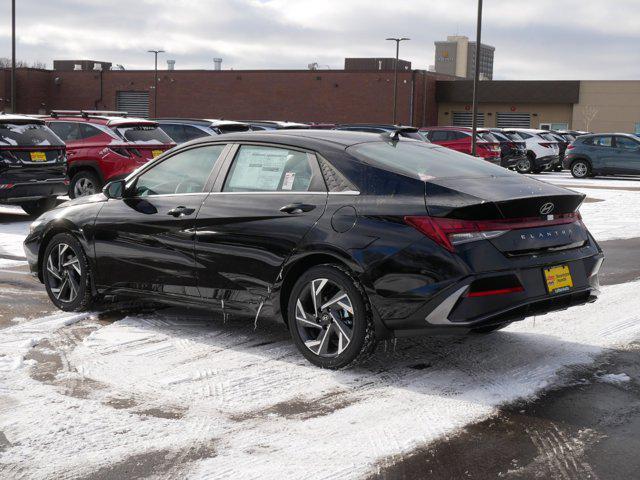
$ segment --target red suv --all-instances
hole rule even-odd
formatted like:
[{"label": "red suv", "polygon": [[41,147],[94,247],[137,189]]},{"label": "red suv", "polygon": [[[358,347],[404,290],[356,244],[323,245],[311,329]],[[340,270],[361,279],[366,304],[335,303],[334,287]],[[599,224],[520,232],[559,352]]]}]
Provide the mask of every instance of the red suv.
[{"label": "red suv", "polygon": [[[464,153],[471,155],[472,149],[472,129],[468,127],[425,127],[420,129],[420,133],[433,143]],[[489,130],[483,129],[477,129],[477,156],[495,164],[500,165],[501,161],[501,149],[499,141],[494,137]]]},{"label": "red suv", "polygon": [[123,178],[136,169],[175,145],[172,139],[158,127],[158,123],[144,119],[127,117],[125,112],[79,111],[52,111],[51,116],[44,118],[46,123],[66,144],[68,168],[68,174],[70,179],[69,196],[73,198],[98,193],[104,184],[112,180]]}]

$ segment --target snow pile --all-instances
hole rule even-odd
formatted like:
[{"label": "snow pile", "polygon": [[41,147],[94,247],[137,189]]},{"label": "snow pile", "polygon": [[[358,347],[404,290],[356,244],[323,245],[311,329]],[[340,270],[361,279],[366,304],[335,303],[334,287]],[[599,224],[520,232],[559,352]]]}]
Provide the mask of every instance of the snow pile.
[{"label": "snow pile", "polygon": [[627,374],[623,373],[617,374],[613,374],[605,374],[597,377],[599,381],[606,383],[614,384],[618,384],[630,382],[631,378]]},{"label": "snow pile", "polygon": [[[336,372],[321,370],[306,363],[291,344],[284,329],[264,322],[254,333],[252,321],[215,321],[198,315],[134,315],[92,331],[67,350],[52,383],[38,382],[27,374],[43,365],[13,364],[2,372],[4,405],[10,404],[10,415],[0,413],[0,429],[14,446],[0,453],[2,463],[31,469],[28,474],[41,478],[95,472],[109,464],[169,450],[173,458],[186,459],[205,446],[216,451],[183,466],[183,476],[215,478],[356,478],[367,474],[379,460],[401,454],[491,415],[500,404],[534,396],[557,380],[566,367],[589,363],[605,349],[640,339],[640,300],[635,293],[640,286],[638,282],[604,288],[603,298],[595,304],[520,322],[490,337],[432,338],[399,341],[396,350],[380,348],[371,361],[360,368]],[[30,322],[4,330],[0,354],[24,353],[31,342],[64,321]],[[78,397],[70,386],[91,386]]]}]

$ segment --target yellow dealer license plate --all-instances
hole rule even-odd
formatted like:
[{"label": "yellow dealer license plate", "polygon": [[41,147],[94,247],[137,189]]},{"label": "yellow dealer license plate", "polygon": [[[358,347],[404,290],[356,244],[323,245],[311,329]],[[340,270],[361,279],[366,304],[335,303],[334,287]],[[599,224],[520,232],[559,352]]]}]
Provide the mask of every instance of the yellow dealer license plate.
[{"label": "yellow dealer license plate", "polygon": [[162,154],[164,152],[161,150],[152,150],[152,154],[153,158],[155,158]]},{"label": "yellow dealer license plate", "polygon": [[543,269],[548,291],[552,294],[560,293],[568,291],[573,287],[573,282],[569,267],[568,265],[563,265]]},{"label": "yellow dealer license plate", "polygon": [[47,161],[45,152],[30,152],[30,155],[31,161]]}]

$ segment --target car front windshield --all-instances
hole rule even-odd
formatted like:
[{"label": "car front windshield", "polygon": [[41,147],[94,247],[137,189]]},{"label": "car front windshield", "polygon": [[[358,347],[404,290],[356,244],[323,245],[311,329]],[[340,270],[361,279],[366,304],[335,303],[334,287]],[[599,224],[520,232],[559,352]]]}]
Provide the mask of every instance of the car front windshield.
[{"label": "car front windshield", "polygon": [[120,137],[130,142],[142,144],[169,144],[173,143],[172,139],[161,129],[157,126],[153,125],[135,125],[131,126],[116,127],[115,130]]},{"label": "car front windshield", "polygon": [[438,178],[474,178],[508,176],[513,174],[508,170],[485,161],[447,148],[421,142],[399,141],[397,142],[373,142],[358,144],[350,147],[346,150],[358,159],[367,163],[414,178],[425,181]]},{"label": "car front windshield", "polygon": [[36,123],[17,124],[7,123],[0,123],[0,146],[17,146],[24,147],[47,146],[63,146],[64,144],[60,138],[53,133],[49,128],[42,124]]}]

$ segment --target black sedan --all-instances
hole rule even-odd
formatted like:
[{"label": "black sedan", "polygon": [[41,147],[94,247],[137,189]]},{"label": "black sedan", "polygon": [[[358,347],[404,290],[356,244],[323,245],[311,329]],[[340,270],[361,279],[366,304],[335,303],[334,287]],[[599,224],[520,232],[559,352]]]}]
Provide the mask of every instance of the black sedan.
[{"label": "black sedan", "polygon": [[294,130],[232,134],[195,140],[170,151],[123,180],[107,184],[103,193],[69,202],[35,220],[24,246],[32,271],[43,282],[54,305],[69,312],[89,309],[102,299],[130,297],[253,316],[271,315],[283,318],[297,347],[309,361],[325,368],[338,368],[367,357],[380,339],[421,334],[490,332],[523,318],[596,300],[599,285],[597,275],[604,254],[582,223],[578,210],[585,196],[507,170],[439,146],[405,138],[393,133],[380,134],[318,130]]}]

